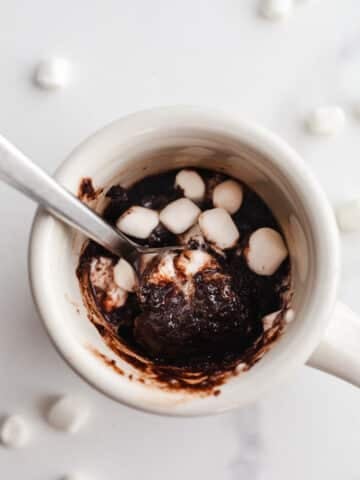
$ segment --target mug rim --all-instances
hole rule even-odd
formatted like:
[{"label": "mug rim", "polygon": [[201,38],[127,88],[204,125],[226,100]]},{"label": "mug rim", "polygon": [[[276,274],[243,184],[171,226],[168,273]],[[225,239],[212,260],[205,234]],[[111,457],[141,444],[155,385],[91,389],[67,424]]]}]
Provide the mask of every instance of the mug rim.
[{"label": "mug rim", "polygon": [[[328,262],[321,261],[323,285],[318,286],[318,292],[322,292],[322,302],[317,301],[313,330],[306,335],[294,356],[288,360],[282,369],[278,368],[276,378],[272,378],[270,384],[274,385],[294,371],[295,367],[304,364],[318,344],[329,321],[336,298],[337,285],[340,262],[338,233],[333,213],[325,194],[310,173],[299,155],[282,139],[264,128],[234,116],[210,109],[174,106],[176,107],[162,107],[138,112],[114,121],[91,135],[75,148],[57,170],[55,176],[60,181],[70,180],[75,162],[81,162],[83,152],[108,142],[114,133],[122,130],[124,135],[134,136],[144,127],[170,120],[183,126],[186,119],[198,120],[206,129],[206,122],[215,121],[223,128],[230,128],[237,133],[237,138],[248,143],[258,150],[272,152],[272,157],[278,159],[279,163],[286,161],[287,167],[279,167],[289,175],[289,169],[292,169],[292,175],[298,175],[304,183],[302,188],[311,194],[313,204],[318,216],[318,230],[324,232],[324,252],[328,251]],[[142,401],[129,398],[126,394],[119,396],[107,385],[102,385],[100,380],[90,376],[89,367],[77,364],[56,335],[47,319],[53,314],[55,306],[51,306],[42,293],[44,278],[41,274],[43,251],[38,246],[43,239],[49,217],[39,209],[34,220],[29,246],[29,271],[31,288],[35,304],[48,334],[57,350],[65,360],[80,376],[97,389],[116,400],[139,409],[158,413],[174,415],[197,415],[214,413],[238,406],[213,407],[179,410],[174,413],[172,409],[161,405],[157,407],[145,405]],[[242,403],[248,403],[256,398],[254,394]],[[259,389],[259,395],[267,387],[265,385]]]}]

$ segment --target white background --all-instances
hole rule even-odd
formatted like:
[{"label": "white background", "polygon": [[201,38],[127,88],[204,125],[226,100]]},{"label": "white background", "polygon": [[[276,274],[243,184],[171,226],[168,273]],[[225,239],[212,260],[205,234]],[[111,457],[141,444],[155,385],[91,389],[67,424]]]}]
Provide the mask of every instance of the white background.
[{"label": "white background", "polygon": [[[1,0],[0,20],[0,132],[26,151],[39,164],[51,173],[72,148],[100,126],[134,110],[165,104],[193,104],[218,107],[263,124],[279,133],[300,152],[325,189],[334,205],[358,194],[360,189],[360,124],[351,113],[351,105],[360,100],[360,80],[352,76],[360,63],[360,0],[319,0],[299,2],[291,18],[285,23],[271,23],[257,17],[257,0],[64,0],[57,2],[34,0]],[[142,414],[116,404],[93,391],[70,371],[53,349],[35,313],[29,291],[26,260],[28,237],[35,206],[5,185],[0,185],[0,286],[1,323],[0,346],[0,416],[15,412],[26,414],[32,427],[32,441],[29,447],[14,452],[0,447],[0,479],[55,480],[66,472],[80,470],[94,479],[133,480],[145,477],[161,480],[191,478],[253,480],[360,479],[360,391],[344,382],[304,367],[279,390],[270,393],[256,406],[219,417],[195,419],[163,418]],[[92,404],[93,415],[89,424],[74,437],[50,430],[43,420],[44,409],[51,398],[65,392],[80,393]],[[344,106],[348,115],[346,129],[337,138],[321,139],[310,137],[303,130],[304,115],[316,105],[334,103]],[[54,93],[39,91],[30,81],[36,62],[53,54],[70,58],[74,66],[74,79],[67,89]],[[360,313],[359,279],[360,265],[359,234],[343,237],[344,259],[340,296]]]}]

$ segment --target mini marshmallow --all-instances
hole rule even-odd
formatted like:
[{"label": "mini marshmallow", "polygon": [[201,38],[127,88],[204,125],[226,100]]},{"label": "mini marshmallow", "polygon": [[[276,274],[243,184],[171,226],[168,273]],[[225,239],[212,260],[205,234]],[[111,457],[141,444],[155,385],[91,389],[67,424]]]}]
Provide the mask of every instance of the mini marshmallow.
[{"label": "mini marshmallow", "polygon": [[146,280],[148,284],[163,286],[166,284],[172,284],[177,290],[182,292],[183,296],[190,302],[196,288],[196,283],[193,277],[198,273],[205,270],[208,272],[206,281],[210,281],[211,276],[218,281],[220,277],[224,277],[224,273],[221,272],[221,268],[215,257],[204,251],[200,250],[185,250],[180,253],[167,252],[156,259],[153,265],[151,265],[147,272]]},{"label": "mini marshmallow", "polygon": [[185,276],[193,276],[202,270],[209,268],[216,269],[217,265],[215,259],[210,255],[208,253],[201,250],[184,250],[176,259],[175,263],[177,268],[184,273]]},{"label": "mini marshmallow", "polygon": [[29,439],[29,429],[27,424],[24,418],[19,415],[11,415],[6,418],[1,426],[0,433],[0,437],[2,444],[10,448],[19,448],[25,446]]},{"label": "mini marshmallow", "polygon": [[205,195],[205,183],[200,175],[196,171],[192,170],[185,169],[178,172],[175,179],[175,186],[179,187],[184,191],[184,196],[195,202],[199,202],[202,201]]},{"label": "mini marshmallow", "polygon": [[109,312],[115,309],[123,306],[126,302],[128,294],[127,291],[122,288],[115,283],[113,263],[112,259],[107,257],[99,257],[92,260],[90,268],[90,281],[92,286],[105,292],[106,296],[102,300],[103,306],[107,312]]},{"label": "mini marshmallow", "polygon": [[115,284],[114,282],[107,287],[105,299],[103,297],[102,304],[106,312],[110,312],[125,305],[128,296],[128,292]]},{"label": "mini marshmallow", "polygon": [[106,291],[112,283],[113,279],[112,272],[112,267],[113,263],[111,258],[102,256],[93,259],[90,266],[90,280],[92,285],[102,290]]},{"label": "mini marshmallow", "polygon": [[68,84],[70,77],[71,72],[71,68],[70,63],[66,59],[58,58],[53,58],[40,62],[36,68],[35,73],[34,80],[38,87],[48,90],[53,90],[63,88]]},{"label": "mini marshmallow", "polygon": [[288,255],[288,251],[281,235],[276,231],[270,228],[265,227],[257,230],[250,235],[248,247],[243,251],[249,268],[258,275],[267,276],[274,274]]},{"label": "mini marshmallow", "polygon": [[157,226],[159,222],[159,215],[157,211],[140,206],[132,206],[121,215],[116,224],[117,228],[124,233],[133,237],[142,239],[146,239],[150,234]]},{"label": "mini marshmallow", "polygon": [[234,247],[240,235],[238,230],[229,213],[225,210],[221,208],[217,208],[209,210],[202,213],[199,218],[199,225],[203,234],[208,241],[215,244],[219,249],[226,249]]},{"label": "mini marshmallow", "polygon": [[290,308],[285,312],[284,317],[284,319],[286,323],[290,323],[294,320],[295,316],[295,311],[291,308]]},{"label": "mini marshmallow", "polygon": [[360,199],[356,199],[346,203],[338,207],[336,213],[337,220],[339,228],[344,232],[352,232],[360,230]]},{"label": "mini marshmallow", "polygon": [[326,106],[317,108],[311,112],[308,116],[306,120],[306,125],[309,132],[315,135],[328,136],[332,136],[337,134],[343,129],[345,122],[345,115],[344,111],[340,107],[334,106]]},{"label": "mini marshmallow", "polygon": [[260,15],[269,20],[273,21],[277,21],[285,19],[291,14],[293,7],[293,0],[260,0],[260,6],[259,11]]},{"label": "mini marshmallow", "polygon": [[132,265],[128,262],[125,259],[121,258],[114,267],[113,272],[114,280],[117,285],[126,291],[133,292],[136,288],[138,281],[136,273]]},{"label": "mini marshmallow", "polygon": [[55,429],[70,433],[76,433],[86,422],[89,416],[89,408],[87,404],[79,398],[69,395],[65,395],[55,402],[50,409],[47,418],[48,424]]},{"label": "mini marshmallow", "polygon": [[160,284],[172,282],[176,279],[176,272],[174,262],[174,258],[176,257],[176,253],[170,252],[163,254],[156,266],[152,271],[151,275],[148,282],[155,284]]},{"label": "mini marshmallow", "polygon": [[222,208],[229,212],[232,216],[240,207],[242,203],[243,199],[243,191],[242,187],[239,183],[234,180],[227,180],[215,186],[213,193],[212,199],[215,207]]},{"label": "mini marshmallow", "polygon": [[201,211],[199,207],[188,198],[181,198],[168,204],[160,213],[160,220],[165,227],[171,232],[175,234],[181,234],[187,230],[196,223]]}]

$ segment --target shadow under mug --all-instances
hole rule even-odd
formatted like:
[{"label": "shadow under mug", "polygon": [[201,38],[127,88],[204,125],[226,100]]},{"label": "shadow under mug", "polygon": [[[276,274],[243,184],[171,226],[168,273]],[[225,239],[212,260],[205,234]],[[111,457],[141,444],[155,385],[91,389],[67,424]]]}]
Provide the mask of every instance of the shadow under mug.
[{"label": "shadow under mug", "polygon": [[[130,381],[127,375],[120,375],[92,353],[93,348],[115,362],[122,371],[129,372],[134,368],[109,349],[88,319],[75,273],[81,246],[85,239],[40,209],[34,221],[29,250],[30,279],[35,302],[48,333],[57,349],[72,368],[93,386],[118,401],[137,408],[157,413],[177,415],[196,415],[216,413],[247,404],[261,397],[266,390],[294,372],[297,367],[306,363],[339,376],[360,386],[360,356],[357,352],[360,344],[360,323],[354,313],[336,300],[339,265],[339,245],[337,228],[332,210],[323,192],[298,155],[281,139],[260,127],[219,112],[190,107],[167,107],[140,112],[114,122],[93,135],[76,148],[56,172],[56,179],[75,194],[83,177],[91,177],[95,186],[105,188],[117,182],[126,186],[145,176],[175,168],[195,166],[223,171],[244,181],[267,202],[283,228],[291,256],[294,318],[281,337],[256,365],[248,371],[232,377],[222,386],[220,395],[203,397],[179,391],[168,391],[153,384]],[[201,149],[188,151],[195,146],[222,152],[221,157],[200,155]]]}]

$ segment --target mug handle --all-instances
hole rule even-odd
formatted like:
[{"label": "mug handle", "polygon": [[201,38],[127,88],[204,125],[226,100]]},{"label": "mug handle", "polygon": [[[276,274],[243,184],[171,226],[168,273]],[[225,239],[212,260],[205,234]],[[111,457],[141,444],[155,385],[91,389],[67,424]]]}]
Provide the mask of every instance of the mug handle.
[{"label": "mug handle", "polygon": [[360,316],[355,313],[346,305],[339,301],[336,304],[331,322],[322,341],[307,362],[308,365],[341,378],[354,385],[360,387]]}]

